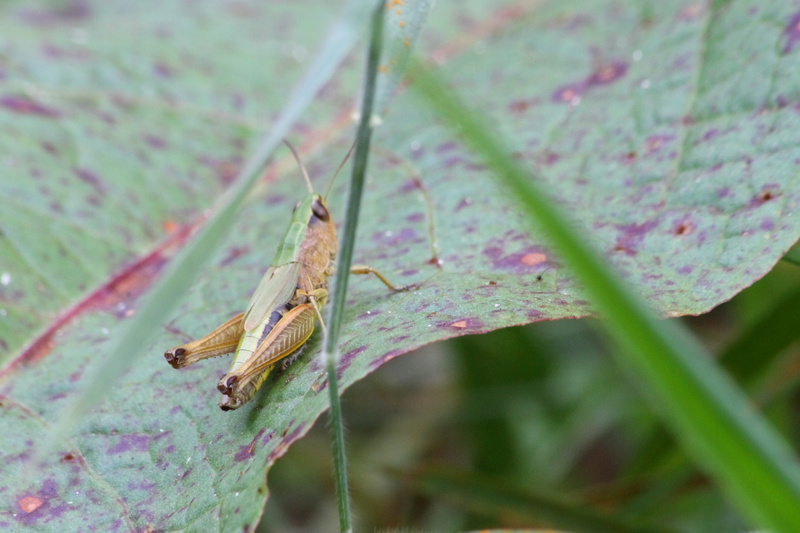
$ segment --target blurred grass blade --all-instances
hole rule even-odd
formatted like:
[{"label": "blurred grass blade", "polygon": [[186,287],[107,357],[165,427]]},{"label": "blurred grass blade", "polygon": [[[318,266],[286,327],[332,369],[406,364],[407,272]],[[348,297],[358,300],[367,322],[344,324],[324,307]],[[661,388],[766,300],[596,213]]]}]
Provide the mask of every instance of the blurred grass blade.
[{"label": "blurred grass blade", "polygon": [[426,21],[432,5],[432,0],[405,0],[401,2],[386,1],[385,17],[382,44],[382,60],[378,73],[376,93],[374,97],[373,116],[385,116],[388,112],[388,106],[404,74],[405,69],[417,39]]},{"label": "blurred grass blade", "polygon": [[[269,156],[319,90],[332,75],[336,67],[352,47],[363,28],[367,12],[359,0],[351,0],[302,80],[294,91],[277,122],[242,169],[233,185],[215,206],[213,215],[198,231],[196,235],[169,265],[161,279],[155,284],[140,305],[135,316],[116,333],[107,353],[103,354],[106,363],[94,374],[85,390],[59,419],[52,432],[49,442],[39,449],[41,453],[67,435],[70,430],[85,413],[102,400],[118,381],[125,370],[144,354],[154,335],[161,327],[184,296],[199,271],[230,225],[232,219]],[[153,364],[163,364],[161,356],[148,351],[153,358]]]},{"label": "blurred grass blade", "polygon": [[[795,288],[787,293],[759,318],[754,323],[747,326],[721,351],[717,359],[721,367],[743,388],[750,391],[762,401],[764,391],[760,382],[776,363],[787,348],[800,339],[800,330],[797,326],[797,310],[800,306],[800,288]],[[673,440],[662,426],[653,430],[628,466],[626,475],[634,476],[652,473],[654,466],[668,462],[679,468],[685,468],[683,454],[679,460],[672,446]]]},{"label": "blurred grass blade", "polygon": [[629,522],[592,509],[582,502],[555,498],[551,493],[537,493],[530,490],[513,487],[506,481],[501,482],[476,476],[472,473],[462,475],[456,472],[442,471],[432,471],[421,474],[415,484],[424,493],[451,501],[471,512],[480,512],[492,515],[512,515],[518,519],[567,531],[606,533],[618,533],[633,532],[642,533],[671,531],[664,528],[654,528],[645,524]]},{"label": "blurred grass blade", "polygon": [[786,445],[769,425],[753,409],[746,398],[715,365],[704,349],[676,321],[662,321],[606,266],[608,262],[580,238],[581,230],[570,224],[561,209],[541,191],[541,187],[511,155],[514,151],[512,143],[503,143],[497,132],[460,101],[435,72],[416,67],[412,72],[414,89],[466,142],[500,178],[536,227],[545,231],[565,264],[583,286],[604,319],[603,324],[620,349],[613,352],[619,364],[630,370],[646,395],[696,461],[715,479],[742,512],[759,525],[777,531],[800,531],[800,470]]}]

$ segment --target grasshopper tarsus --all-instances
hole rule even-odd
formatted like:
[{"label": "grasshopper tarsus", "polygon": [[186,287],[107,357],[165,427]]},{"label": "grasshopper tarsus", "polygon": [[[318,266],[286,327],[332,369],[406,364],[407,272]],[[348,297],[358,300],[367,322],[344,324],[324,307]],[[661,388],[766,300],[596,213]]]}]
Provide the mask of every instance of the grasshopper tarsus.
[{"label": "grasshopper tarsus", "polygon": [[280,360],[280,370],[283,371],[285,370],[298,359],[305,349],[306,345],[304,344],[288,356]]},{"label": "grasshopper tarsus", "polygon": [[414,283],[401,287],[397,288],[395,292],[409,292],[414,291],[420,288],[422,284],[420,283]]},{"label": "grasshopper tarsus", "polygon": [[223,396],[218,405],[222,411],[229,411],[237,409],[239,407],[238,405],[234,406],[230,405],[224,402],[228,399],[227,396]]},{"label": "grasshopper tarsus", "polygon": [[217,390],[221,393],[227,395],[231,395],[231,389],[237,380],[236,376],[228,376],[227,379],[224,376],[222,379],[217,385]]},{"label": "grasshopper tarsus", "polygon": [[164,356],[167,361],[173,368],[178,369],[182,367],[184,363],[183,355],[185,354],[185,349],[181,347],[176,347],[165,352]]}]

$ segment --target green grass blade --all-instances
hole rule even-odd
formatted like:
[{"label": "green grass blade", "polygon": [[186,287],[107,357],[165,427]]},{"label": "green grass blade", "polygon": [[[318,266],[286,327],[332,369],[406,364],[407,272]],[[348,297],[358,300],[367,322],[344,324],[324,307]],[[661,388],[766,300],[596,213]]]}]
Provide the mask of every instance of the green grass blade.
[{"label": "green grass blade", "polygon": [[372,127],[370,126],[379,63],[381,54],[384,3],[380,0],[375,8],[372,18],[370,43],[366,68],[366,76],[364,94],[360,112],[361,117],[357,134],[352,174],[343,234],[338,254],[339,266],[339,274],[336,278],[333,293],[333,302],[328,321],[328,327],[323,354],[326,366],[331,407],[331,429],[333,441],[335,477],[340,526],[340,531],[352,531],[351,523],[342,412],[338,386],[337,365],[338,355],[336,349],[338,345],[343,318],[343,313],[359,211],[366,171]]},{"label": "green grass blade", "polygon": [[488,123],[459,101],[437,74],[425,69],[415,69],[413,88],[466,142],[501,179],[537,228],[544,230],[571,271],[582,284],[604,320],[605,329],[620,348],[613,353],[620,365],[632,372],[644,392],[691,455],[719,484],[736,505],[757,524],[775,531],[800,531],[800,471],[786,444],[752,407],[747,399],[715,365],[706,351],[677,322],[660,320],[611,270],[601,256],[580,238],[581,231],[570,223],[564,213],[545,195],[526,169],[520,166],[511,155],[510,143],[503,143]]}]

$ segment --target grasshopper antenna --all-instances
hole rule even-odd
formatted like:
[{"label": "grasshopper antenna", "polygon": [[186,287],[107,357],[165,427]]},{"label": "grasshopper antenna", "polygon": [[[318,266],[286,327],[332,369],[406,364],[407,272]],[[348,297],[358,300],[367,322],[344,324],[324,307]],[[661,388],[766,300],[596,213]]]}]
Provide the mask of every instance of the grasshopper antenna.
[{"label": "grasshopper antenna", "polygon": [[355,147],[355,142],[351,146],[349,150],[337,169],[330,181],[327,189],[323,198],[326,199],[339,172],[345,164],[349,158],[353,151]]},{"label": "grasshopper antenna", "polygon": [[313,188],[308,174],[298,154],[292,144],[288,140],[284,138],[283,141],[291,151],[300,168],[302,172],[308,188],[309,193],[313,194]]}]

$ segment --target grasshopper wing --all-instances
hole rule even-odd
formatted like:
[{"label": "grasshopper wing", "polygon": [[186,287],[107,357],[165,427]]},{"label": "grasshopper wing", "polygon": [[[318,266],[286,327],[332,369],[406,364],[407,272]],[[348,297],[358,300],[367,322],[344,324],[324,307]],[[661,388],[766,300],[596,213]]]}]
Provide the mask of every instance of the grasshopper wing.
[{"label": "grasshopper wing", "polygon": [[275,267],[271,267],[267,270],[252,297],[249,303],[244,316],[244,331],[249,331],[268,319],[271,313],[288,302],[293,296],[296,290],[300,266],[298,262],[291,262]]}]

